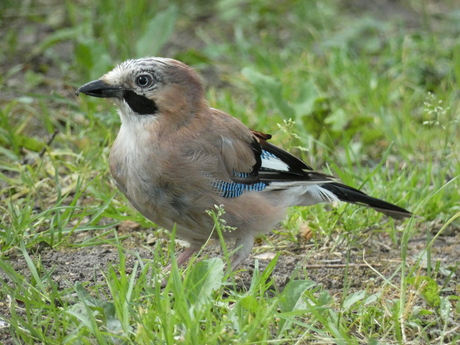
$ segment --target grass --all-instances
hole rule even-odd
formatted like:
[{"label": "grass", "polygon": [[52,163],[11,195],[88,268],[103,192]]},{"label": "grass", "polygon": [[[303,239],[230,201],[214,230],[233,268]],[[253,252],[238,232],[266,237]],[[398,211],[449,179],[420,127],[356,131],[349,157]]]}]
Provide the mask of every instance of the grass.
[{"label": "grass", "polygon": [[[452,2],[384,2],[395,19],[389,20],[370,11],[356,13],[342,1],[262,1],[224,0],[213,2],[145,1],[134,2],[67,1],[48,7],[37,1],[20,3],[9,1],[1,2],[0,111],[0,334],[6,343],[139,344],[302,344],[314,341],[325,344],[456,344],[460,339],[460,309],[458,285],[459,263],[455,250],[441,259],[431,253],[441,235],[458,243],[460,208],[459,104],[460,70],[459,12]],[[73,92],[80,85],[101,76],[121,60],[148,55],[167,55],[191,64],[204,75],[210,105],[228,112],[256,130],[274,134],[273,142],[304,158],[308,163],[374,195],[410,209],[420,217],[398,224],[372,211],[340,204],[332,210],[323,205],[290,210],[281,229],[264,240],[274,249],[297,242],[297,228],[307,220],[315,236],[310,242],[317,251],[342,252],[344,261],[343,289],[339,292],[327,288],[326,282],[310,279],[311,272],[293,266],[290,281],[280,286],[275,280],[283,253],[276,255],[264,270],[256,268],[246,274],[249,285],[242,289],[237,274],[226,274],[223,258],[199,259],[185,269],[174,266],[165,288],[161,289],[161,268],[173,257],[174,241],[165,249],[161,229],[154,236],[157,246],[144,245],[154,226],[131,208],[112,183],[108,171],[107,156],[120,122],[110,103],[74,97]],[[56,278],[57,267],[45,262],[41,252],[72,253],[83,248],[110,248],[116,252],[116,261],[93,273],[103,280],[81,282],[69,276]],[[375,287],[369,279],[356,286],[351,252],[362,249],[371,229],[390,238],[389,244],[400,251],[391,272],[382,273],[377,266],[369,266],[383,283]],[[144,231],[116,231],[117,223],[133,219]],[[414,252],[413,239],[424,238],[424,245]],[[140,248],[147,248],[148,258],[140,256]]]}]

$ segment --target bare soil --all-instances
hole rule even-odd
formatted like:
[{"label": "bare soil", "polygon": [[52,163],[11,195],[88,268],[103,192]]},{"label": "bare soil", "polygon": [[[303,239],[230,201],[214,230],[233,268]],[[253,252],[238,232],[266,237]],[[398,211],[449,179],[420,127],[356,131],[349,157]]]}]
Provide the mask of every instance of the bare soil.
[{"label": "bare soil", "polygon": [[[271,277],[274,291],[281,291],[291,279],[309,279],[320,285],[333,297],[340,299],[345,289],[350,293],[364,289],[370,294],[381,291],[384,284],[387,288],[383,290],[388,299],[399,299],[399,295],[401,258],[400,249],[384,234],[371,234],[355,247],[351,247],[345,244],[333,249],[324,241],[322,248],[311,244],[292,243],[281,248],[270,245],[263,241],[258,241],[250,258],[243,263],[235,278],[237,290],[242,292],[250,287],[256,260],[260,270],[264,269],[277,252],[281,252]],[[115,267],[120,263],[118,248],[110,244],[80,248],[65,248],[55,249],[45,246],[31,250],[29,254],[34,263],[44,271],[51,272],[51,280],[62,290],[67,289],[71,300],[77,282],[83,283],[89,290],[106,286],[104,274],[110,266]],[[439,237],[434,243],[431,253],[432,270],[436,270],[436,266],[441,267],[437,272],[437,284],[443,287],[442,295],[458,295],[460,290],[459,279],[460,271],[458,257],[460,250],[460,229],[453,228],[450,236]],[[136,261],[141,260],[148,265],[152,263],[153,254],[155,247],[166,248],[169,242],[167,233],[163,232],[160,236],[152,236],[152,228],[133,232],[123,243],[126,274],[131,274]],[[410,270],[417,261],[426,246],[426,237],[411,239],[407,254],[406,273]],[[25,277],[32,276],[23,254],[16,250],[8,253],[4,256],[19,274]],[[200,258],[222,255],[215,244],[204,250]],[[7,345],[13,343],[7,328],[0,328],[0,343]],[[0,301],[0,314],[7,318],[10,314],[9,301]],[[417,271],[417,275],[426,275],[426,262],[422,258],[421,270]],[[414,301],[414,305],[425,306],[426,302],[418,295]],[[8,284],[10,279],[0,270],[0,277]],[[433,337],[439,336],[439,329],[432,329]],[[273,234],[267,239],[273,243],[277,235]],[[99,293],[109,296],[110,292],[106,290]],[[20,308],[16,312],[21,314],[26,312]],[[389,280],[396,288],[390,287]]]}]

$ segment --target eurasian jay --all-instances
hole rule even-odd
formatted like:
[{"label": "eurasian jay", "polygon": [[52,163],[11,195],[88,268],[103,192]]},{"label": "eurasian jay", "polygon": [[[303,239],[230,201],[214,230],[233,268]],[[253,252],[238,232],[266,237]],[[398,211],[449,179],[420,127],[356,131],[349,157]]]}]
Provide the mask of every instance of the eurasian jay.
[{"label": "eurasian jay", "polygon": [[236,267],[250,255],[255,236],[269,232],[283,219],[286,209],[291,206],[303,206],[341,201],[370,207],[396,219],[410,217],[411,213],[402,208],[367,195],[358,190],[338,182],[331,176],[317,172],[301,160],[280,148],[268,142],[270,135],[248,129],[242,122],[222,111],[209,107],[205,99],[204,89],[199,77],[192,68],[176,60],[165,58],[152,57],[125,61],[99,79],[82,86],[75,92],[102,98],[112,98],[119,109],[121,127],[110,153],[110,171],[118,187],[137,210],[156,224],[169,230],[176,226],[176,235],[189,242],[190,246],[177,257],[177,264],[181,265],[211,237],[215,239],[219,235],[213,231],[214,221],[207,210],[214,209],[215,205],[222,205],[225,211],[222,216],[226,223],[235,230],[223,232],[224,240],[235,240],[236,251],[232,259],[232,268]]}]

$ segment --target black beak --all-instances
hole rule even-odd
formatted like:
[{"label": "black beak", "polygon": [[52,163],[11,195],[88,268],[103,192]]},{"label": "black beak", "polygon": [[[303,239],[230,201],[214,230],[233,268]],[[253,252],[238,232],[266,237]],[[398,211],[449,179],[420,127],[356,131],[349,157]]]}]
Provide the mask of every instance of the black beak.
[{"label": "black beak", "polygon": [[115,87],[107,84],[101,80],[96,80],[88,83],[84,85],[77,89],[75,93],[77,96],[81,93],[91,96],[101,98],[122,98],[125,89],[119,87]]}]

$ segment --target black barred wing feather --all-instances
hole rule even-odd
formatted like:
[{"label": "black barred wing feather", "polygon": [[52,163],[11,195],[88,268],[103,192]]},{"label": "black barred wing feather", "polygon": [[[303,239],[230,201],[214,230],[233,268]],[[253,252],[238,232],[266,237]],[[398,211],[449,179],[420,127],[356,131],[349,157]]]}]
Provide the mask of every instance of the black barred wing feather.
[{"label": "black barred wing feather", "polygon": [[380,212],[395,219],[402,219],[407,218],[412,216],[412,213],[396,205],[390,203],[383,200],[372,197],[368,195],[361,191],[349,186],[340,183],[325,184],[320,187],[336,195],[339,200],[342,201],[372,208],[379,212]]},{"label": "black barred wing feather", "polygon": [[247,191],[262,191],[266,189],[286,189],[293,186],[306,185],[315,185],[334,182],[335,178],[332,176],[313,171],[312,168],[296,157],[280,148],[267,142],[271,136],[257,132],[253,132],[254,139],[251,145],[255,164],[251,167],[251,171],[244,172],[233,170],[231,173],[231,181],[226,181],[214,179],[212,184],[217,193],[224,197],[236,197],[240,196]]},{"label": "black barred wing feather", "polygon": [[268,182],[283,182],[310,183],[314,184],[323,183],[329,183],[337,180],[332,176],[313,171],[313,169],[301,160],[284,150],[261,139],[260,144],[262,149],[261,156],[261,166],[258,175],[260,180]]},{"label": "black barred wing feather", "polygon": [[213,187],[221,196],[231,198],[241,196],[244,192],[257,191],[255,192],[293,189],[292,190],[296,195],[292,197],[289,206],[297,205],[304,206],[325,202],[331,203],[341,201],[369,207],[396,219],[401,219],[412,216],[410,212],[400,207],[379,199],[370,196],[356,189],[337,182],[333,176],[328,175],[313,171],[311,167],[293,155],[282,149],[266,141],[272,137],[270,135],[252,131],[254,139],[251,145],[254,163],[249,171],[243,172],[234,170],[230,173],[232,181],[213,180]]}]

